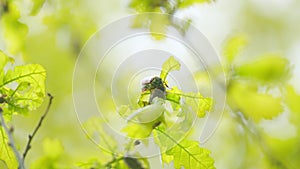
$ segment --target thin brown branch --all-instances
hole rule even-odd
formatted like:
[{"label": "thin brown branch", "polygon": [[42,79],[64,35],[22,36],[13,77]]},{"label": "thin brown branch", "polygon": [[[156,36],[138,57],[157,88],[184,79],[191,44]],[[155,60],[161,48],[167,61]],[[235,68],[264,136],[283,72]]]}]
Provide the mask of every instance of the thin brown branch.
[{"label": "thin brown branch", "polygon": [[3,116],[3,111],[1,107],[0,109],[0,122],[1,122],[0,124],[3,126],[4,130],[8,137],[8,144],[12,149],[15,156],[17,160],[19,165],[18,169],[25,169],[25,167],[24,167],[22,158],[17,149],[12,134],[12,130],[9,129],[6,124],[5,120]]},{"label": "thin brown branch", "polygon": [[43,122],[49,111],[52,104],[53,96],[49,93],[48,92],[49,101],[48,105],[44,113],[41,117],[33,132],[28,137],[28,141],[25,149],[23,155],[23,164],[28,153],[31,148],[31,143],[36,134],[42,125]]}]

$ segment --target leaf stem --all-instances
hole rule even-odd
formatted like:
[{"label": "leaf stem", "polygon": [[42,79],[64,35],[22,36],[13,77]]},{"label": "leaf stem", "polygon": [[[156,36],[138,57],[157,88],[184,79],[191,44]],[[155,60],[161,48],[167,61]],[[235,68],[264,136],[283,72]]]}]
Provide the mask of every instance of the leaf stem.
[{"label": "leaf stem", "polygon": [[33,133],[28,136],[28,138],[29,138],[25,149],[23,155],[23,164],[28,153],[31,148],[31,143],[36,134],[40,128],[43,122],[49,111],[52,104],[53,96],[49,93],[48,92],[49,101],[48,105],[44,113],[40,119],[33,132]]},{"label": "leaf stem", "polygon": [[8,144],[12,149],[15,156],[17,160],[19,165],[18,168],[19,169],[25,169],[25,167],[24,167],[22,158],[17,149],[12,135],[12,131],[9,130],[5,122],[5,120],[3,116],[3,111],[1,107],[0,109],[0,120],[2,127],[3,125],[4,130],[8,137],[9,142],[8,143]]}]

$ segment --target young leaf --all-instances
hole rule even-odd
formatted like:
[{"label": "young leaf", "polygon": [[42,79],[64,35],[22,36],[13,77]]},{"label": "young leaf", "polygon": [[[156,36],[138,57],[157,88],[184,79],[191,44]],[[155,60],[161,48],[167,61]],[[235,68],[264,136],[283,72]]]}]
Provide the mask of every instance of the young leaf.
[{"label": "young leaf", "polygon": [[288,85],[289,86],[286,86],[285,100],[286,104],[291,112],[291,115],[290,120],[293,124],[298,125],[299,125],[300,115],[300,105],[299,107],[300,99],[300,94],[298,94],[292,86]]},{"label": "young leaf", "polygon": [[15,113],[27,113],[27,112],[35,109],[41,105],[45,96],[45,83],[46,73],[45,69],[41,66],[37,64],[28,64],[30,65],[17,66],[12,70],[8,70],[4,76],[3,81],[0,81],[0,93],[7,95],[6,101],[7,105],[3,109],[7,109],[10,114]]},{"label": "young leaf", "polygon": [[277,55],[267,55],[262,57],[258,60],[251,63],[248,63],[236,68],[236,73],[240,76],[255,79],[253,80],[258,80],[262,82],[281,82],[288,79],[289,77],[289,63],[287,59]]},{"label": "young leaf", "polygon": [[[161,40],[165,38],[165,35],[167,27],[170,23],[169,22],[169,16],[167,15],[152,15],[150,19],[151,19],[150,26],[150,30],[152,37],[153,37],[157,40]],[[160,12],[160,8],[156,8],[159,9],[154,11],[155,12]]]},{"label": "young leaf", "polygon": [[3,162],[9,169],[12,168],[18,168],[18,163],[12,150],[11,147],[9,147],[7,136],[6,136],[4,131],[3,130],[2,126],[0,124],[0,161],[4,161]]},{"label": "young leaf", "polygon": [[167,100],[168,100],[177,104],[180,104],[181,94],[182,93],[181,90],[179,90],[177,86],[175,86],[170,89],[172,90],[167,90],[166,99]]},{"label": "young leaf", "polygon": [[286,94],[285,98],[287,105],[292,112],[296,113],[300,113],[300,105],[299,107],[300,100],[300,96],[295,90],[292,86],[286,86]]},{"label": "young leaf", "polygon": [[213,107],[213,100],[211,98],[207,98],[203,97],[200,93],[183,93],[182,96],[184,98],[186,105],[190,106],[195,113],[196,113],[198,117],[203,117],[205,116],[207,112],[211,111],[211,110]]},{"label": "young leaf", "polygon": [[223,54],[227,61],[230,63],[234,60],[245,47],[247,44],[247,38],[243,35],[237,35],[229,39],[225,45],[223,50]]},{"label": "young leaf", "polygon": [[174,167],[175,169],[179,169],[183,167],[186,169],[202,168],[207,169],[214,169],[214,160],[209,156],[210,152],[207,150],[199,146],[199,142],[195,141],[192,141],[184,139],[183,141],[179,142],[175,141],[179,139],[177,139],[173,136],[169,135],[169,133],[166,133],[164,129],[161,128],[163,127],[160,127],[155,130],[159,132],[155,134],[161,134],[154,138],[156,138],[156,142],[160,147],[162,154],[162,160],[164,163],[168,163],[172,161],[174,161]]},{"label": "young leaf", "polygon": [[210,0],[180,0],[178,7],[180,8],[184,8],[188,7],[197,3],[208,3],[212,1]]},{"label": "young leaf", "polygon": [[214,160],[209,156],[210,152],[209,150],[200,147],[198,142],[194,141],[184,140],[178,144],[173,148],[166,152],[167,155],[172,156],[173,156],[174,162],[174,168],[177,169],[181,169],[179,168],[183,167],[186,169],[193,169],[197,168],[210,169],[215,169],[214,164]]},{"label": "young leaf", "polygon": [[129,122],[121,131],[127,133],[127,136],[133,138],[139,139],[146,138],[150,136],[153,129],[153,125],[156,123],[152,123],[154,122],[144,124],[132,123]]},{"label": "young leaf", "polygon": [[33,6],[31,10],[30,14],[34,16],[39,13],[40,10],[43,6],[46,0],[32,0],[33,2]]},{"label": "young leaf", "polygon": [[149,104],[149,101],[151,92],[147,90],[147,91],[141,93],[140,97],[138,101],[138,105],[141,107],[144,107]]},{"label": "young leaf", "polygon": [[271,119],[276,116],[283,111],[283,108],[281,104],[281,98],[276,98],[269,94],[259,93],[257,93],[257,87],[253,85],[247,84],[249,83],[236,82],[232,82],[229,89],[228,90],[228,100],[229,104],[233,110],[237,111],[241,111],[243,113],[248,117],[258,122],[262,119]]},{"label": "young leaf", "polygon": [[181,64],[172,56],[167,60],[166,60],[162,66],[162,70],[160,76],[160,78],[163,80],[161,81],[165,81],[169,72],[176,70],[180,70]]},{"label": "young leaf", "polygon": [[144,1],[136,0],[132,0],[129,5],[129,7],[134,9],[138,12],[152,12],[151,9],[151,1],[149,0],[142,0]]},{"label": "young leaf", "polygon": [[16,54],[21,51],[24,47],[25,43],[25,39],[28,32],[28,27],[24,24],[19,21],[20,17],[20,12],[16,5],[13,1],[9,1],[9,13],[5,13],[5,14],[1,16],[0,25],[3,30],[4,34],[5,42],[7,45],[9,50],[12,54]]}]

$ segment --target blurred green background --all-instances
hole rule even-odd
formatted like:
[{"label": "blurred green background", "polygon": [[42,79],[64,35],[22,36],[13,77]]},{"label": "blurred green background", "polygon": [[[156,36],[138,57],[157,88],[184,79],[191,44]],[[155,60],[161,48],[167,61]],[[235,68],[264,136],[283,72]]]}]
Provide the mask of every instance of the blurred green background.
[{"label": "blurred green background", "polygon": [[[218,128],[211,139],[202,145],[211,151],[217,168],[223,169],[258,168],[296,168],[300,166],[299,156],[300,152],[300,66],[300,1],[296,0],[218,0],[211,3],[193,4],[186,8],[178,9],[174,15],[191,21],[208,39],[218,51],[228,77],[227,96],[228,104]],[[43,150],[43,144],[63,144],[57,151],[59,155],[56,160],[61,168],[74,168],[78,162],[84,162],[94,158],[102,158],[102,153],[84,134],[77,119],[72,100],[72,78],[75,61],[81,49],[90,36],[102,27],[120,18],[140,11],[130,8],[130,1],[120,0],[75,0],[71,1],[49,0],[0,0],[0,49],[9,56],[14,58],[17,65],[25,63],[38,63],[45,67],[47,71],[46,90],[54,96],[54,103],[50,113],[34,141],[26,163],[33,168],[37,160],[47,154],[47,150]],[[24,147],[29,133],[31,132],[46,106],[46,102],[42,107],[26,116],[14,116],[12,123],[15,128],[15,138],[20,148]],[[251,120],[245,122],[239,118],[241,113]],[[152,165],[160,160],[152,159]]]}]

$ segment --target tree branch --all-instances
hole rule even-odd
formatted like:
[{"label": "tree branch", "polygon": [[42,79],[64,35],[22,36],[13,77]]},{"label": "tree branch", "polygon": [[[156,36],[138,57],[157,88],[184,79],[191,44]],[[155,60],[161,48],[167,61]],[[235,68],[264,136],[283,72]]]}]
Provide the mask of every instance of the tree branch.
[{"label": "tree branch", "polygon": [[23,166],[23,161],[20,154],[19,153],[16,147],[16,145],[12,136],[12,131],[8,128],[6,124],[3,116],[3,111],[1,107],[0,110],[0,120],[2,127],[3,125],[4,130],[8,137],[8,142],[9,140],[8,144],[12,149],[15,156],[17,160],[19,165],[18,169],[25,169],[24,164]]},{"label": "tree branch", "polygon": [[49,111],[52,104],[53,96],[49,93],[48,92],[49,101],[48,105],[43,115],[40,119],[33,132],[33,133],[28,136],[28,141],[25,149],[23,155],[23,162],[22,160],[23,164],[28,153],[31,148],[31,143],[36,134],[40,128],[43,122]]}]

